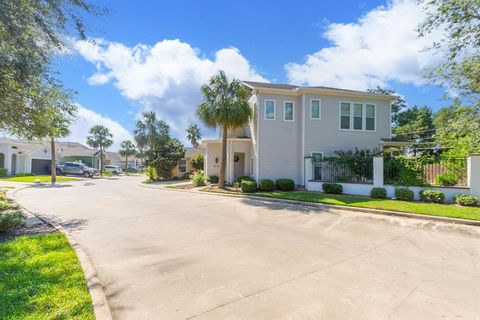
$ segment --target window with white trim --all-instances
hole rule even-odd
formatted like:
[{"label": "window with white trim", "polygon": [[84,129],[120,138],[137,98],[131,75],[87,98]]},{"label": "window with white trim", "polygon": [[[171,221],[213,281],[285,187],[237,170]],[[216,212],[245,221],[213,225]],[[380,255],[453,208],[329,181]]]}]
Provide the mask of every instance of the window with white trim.
[{"label": "window with white trim", "polygon": [[265,103],[265,120],[275,120],[275,101],[271,100],[266,100]]},{"label": "window with white trim", "polygon": [[348,103],[342,102],[340,108],[341,108],[340,113],[340,128],[343,129],[349,130],[350,128],[351,116],[350,103]]},{"label": "window with white trim", "polygon": [[321,119],[321,113],[320,100],[314,99],[311,100],[310,111],[310,118],[313,119]]},{"label": "window with white trim", "polygon": [[369,131],[374,131],[375,129],[375,105],[371,104],[366,104],[366,122],[365,129]]},{"label": "window with white trim", "polygon": [[360,103],[354,103],[353,106],[353,129],[356,130],[363,130],[363,105]]},{"label": "window with white trim", "polygon": [[294,103],[289,101],[286,101],[284,104],[284,120],[287,121],[294,121]]},{"label": "window with white trim", "polygon": [[185,159],[180,159],[178,163],[179,171],[181,173],[186,173],[187,169],[187,160]]}]

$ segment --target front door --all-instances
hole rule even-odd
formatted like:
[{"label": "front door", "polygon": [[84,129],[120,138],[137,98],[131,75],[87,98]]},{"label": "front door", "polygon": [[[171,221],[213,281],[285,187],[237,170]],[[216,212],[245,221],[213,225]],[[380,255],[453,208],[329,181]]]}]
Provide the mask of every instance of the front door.
[{"label": "front door", "polygon": [[234,153],[234,179],[241,176],[245,176],[245,153]]}]

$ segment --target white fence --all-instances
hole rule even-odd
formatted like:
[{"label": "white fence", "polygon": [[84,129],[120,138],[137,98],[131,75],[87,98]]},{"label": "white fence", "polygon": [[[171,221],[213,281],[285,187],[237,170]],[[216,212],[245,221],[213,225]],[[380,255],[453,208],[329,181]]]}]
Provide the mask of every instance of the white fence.
[{"label": "white fence", "polygon": [[[406,187],[415,192],[415,199],[419,199],[419,192],[424,189],[432,189],[442,191],[445,195],[446,202],[453,202],[455,194],[467,194],[480,197],[480,154],[476,154],[468,157],[467,162],[467,187]],[[384,187],[387,191],[388,197],[394,198],[395,188],[399,186],[388,185],[384,184],[384,168],[383,157],[375,157],[373,163],[373,184],[340,183],[343,187],[343,193],[347,194],[368,196],[373,187]],[[322,191],[322,186],[323,182],[313,181],[312,158],[305,158],[305,189],[312,191]]]}]

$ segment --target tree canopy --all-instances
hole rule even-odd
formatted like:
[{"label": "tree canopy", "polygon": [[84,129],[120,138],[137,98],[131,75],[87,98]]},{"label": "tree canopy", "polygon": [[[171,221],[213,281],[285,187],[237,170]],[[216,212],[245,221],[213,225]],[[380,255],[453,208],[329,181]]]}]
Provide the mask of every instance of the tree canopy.
[{"label": "tree canopy", "polygon": [[201,139],[201,135],[200,130],[196,124],[192,124],[187,128],[186,132],[187,134],[187,138],[191,143],[192,147],[197,148],[198,148],[199,144],[199,142]]},{"label": "tree canopy", "polygon": [[104,153],[106,149],[113,145],[113,141],[112,139],[113,135],[110,133],[109,129],[101,125],[94,125],[90,130],[90,134],[87,138],[87,144],[93,148],[100,150],[100,170],[103,175],[104,169]]}]

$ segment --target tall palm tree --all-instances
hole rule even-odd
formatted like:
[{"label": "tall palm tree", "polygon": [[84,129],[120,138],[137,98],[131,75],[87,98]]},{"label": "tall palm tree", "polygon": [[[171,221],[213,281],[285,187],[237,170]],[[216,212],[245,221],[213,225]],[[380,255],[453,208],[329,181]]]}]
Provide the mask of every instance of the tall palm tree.
[{"label": "tall palm tree", "polygon": [[[153,111],[143,113],[143,119],[137,121],[136,128],[134,132],[134,138],[137,145],[142,150],[146,149],[149,151],[154,151],[157,144],[163,142],[158,140],[163,139],[168,135],[169,127],[164,121],[157,119],[156,115],[157,114]],[[162,141],[165,143],[168,141]]]},{"label": "tall palm tree", "polygon": [[104,170],[104,156],[105,150],[113,144],[113,140],[111,139],[113,136],[107,128],[101,125],[94,125],[90,130],[90,136],[87,137],[87,144],[93,148],[99,149],[100,153],[100,171],[103,176]]},{"label": "tall palm tree", "polygon": [[226,157],[227,137],[228,130],[230,130],[245,126],[248,122],[252,115],[252,110],[247,100],[249,93],[239,80],[234,79],[230,82],[223,71],[219,71],[216,75],[211,78],[208,83],[201,87],[201,91],[204,98],[204,102],[198,106],[197,115],[200,119],[207,127],[214,128],[220,127],[222,134],[222,148],[219,181],[219,188],[225,188],[225,182]]},{"label": "tall palm tree", "polygon": [[199,144],[200,143],[198,143],[201,138],[201,135],[200,130],[196,124],[191,124],[186,131],[187,135],[187,138],[191,143],[194,148],[198,148]]},{"label": "tall palm tree", "polygon": [[125,156],[125,168],[129,167],[128,166],[128,157],[136,154],[136,148],[132,141],[128,140],[126,140],[121,143],[119,153],[121,156]]}]

